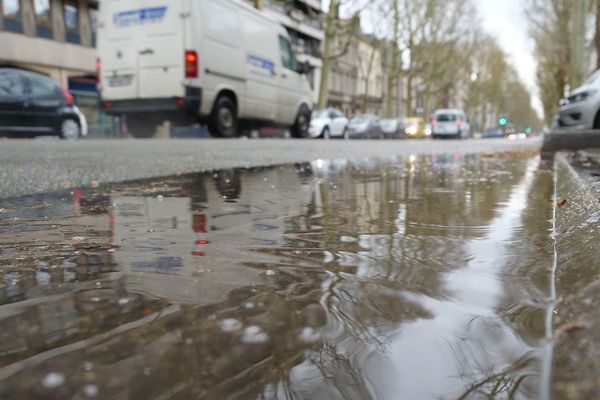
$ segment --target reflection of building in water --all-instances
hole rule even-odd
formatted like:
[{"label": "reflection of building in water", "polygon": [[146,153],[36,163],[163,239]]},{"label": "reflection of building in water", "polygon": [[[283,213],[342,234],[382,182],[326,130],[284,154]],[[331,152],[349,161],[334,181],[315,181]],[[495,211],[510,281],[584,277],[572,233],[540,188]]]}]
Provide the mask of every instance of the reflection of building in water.
[{"label": "reflection of building in water", "polygon": [[[254,246],[282,246],[285,221],[287,214],[299,212],[311,189],[300,184],[297,172],[292,168],[270,168],[244,172],[236,170],[196,175],[186,183],[183,198],[179,192],[171,195],[135,196],[114,194],[112,200],[115,205],[115,242],[120,246],[115,252],[115,261],[126,271],[129,289],[178,303],[207,304],[225,296],[232,288],[263,283],[263,271],[247,267],[248,254]],[[276,262],[277,258],[263,254],[263,262]],[[259,255],[254,255],[252,261],[260,262]]]}]

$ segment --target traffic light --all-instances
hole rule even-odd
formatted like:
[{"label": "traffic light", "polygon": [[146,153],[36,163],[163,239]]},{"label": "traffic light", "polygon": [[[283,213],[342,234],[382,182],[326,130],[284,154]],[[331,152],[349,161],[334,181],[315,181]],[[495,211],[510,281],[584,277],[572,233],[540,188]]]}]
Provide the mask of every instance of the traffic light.
[{"label": "traffic light", "polygon": [[499,120],[500,127],[501,126],[506,126],[508,122],[507,118],[505,117],[501,117]]}]

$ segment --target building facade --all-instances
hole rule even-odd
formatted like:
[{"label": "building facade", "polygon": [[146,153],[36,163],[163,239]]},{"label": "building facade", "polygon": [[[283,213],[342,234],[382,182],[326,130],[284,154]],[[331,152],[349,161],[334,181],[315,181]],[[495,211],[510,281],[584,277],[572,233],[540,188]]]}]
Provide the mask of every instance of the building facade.
[{"label": "building facade", "polygon": [[41,72],[53,77],[67,87],[71,78],[90,76],[94,76],[96,63],[95,36],[98,7],[98,1],[82,0],[0,0],[0,61]]},{"label": "building facade", "polygon": [[313,91],[313,101],[317,102],[322,66],[322,59],[321,50],[324,37],[321,4],[320,0],[244,0],[248,3],[262,10],[268,15],[283,25],[289,33],[298,61],[303,62],[307,62],[314,68],[309,77]]},{"label": "building facade", "polygon": [[79,107],[86,116],[91,134],[115,132],[117,126],[115,120],[104,115],[98,108],[96,84],[96,33],[99,0],[0,0],[0,63],[36,71],[54,78],[63,86],[69,89],[74,96]]},{"label": "building facade", "polygon": [[350,116],[365,112],[383,117],[384,110],[385,71],[384,54],[381,47],[381,43],[366,35],[359,34],[351,37],[349,43],[342,42],[340,38],[334,45],[332,53],[337,56],[331,60],[329,71],[327,105],[338,108]]}]

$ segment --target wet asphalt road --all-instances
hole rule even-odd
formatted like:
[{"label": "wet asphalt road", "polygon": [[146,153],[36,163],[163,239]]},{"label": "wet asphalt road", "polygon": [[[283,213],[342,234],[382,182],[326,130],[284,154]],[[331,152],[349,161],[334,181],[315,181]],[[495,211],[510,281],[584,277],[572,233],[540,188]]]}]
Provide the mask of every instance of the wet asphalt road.
[{"label": "wet asphalt road", "polygon": [[399,141],[385,140],[368,141],[264,139],[213,140],[84,140],[73,142],[54,140],[16,140],[0,139],[0,198],[10,197],[103,183],[116,182],[186,173],[237,167],[265,166],[323,159],[348,159],[387,158],[399,155],[422,154],[498,152],[537,149],[541,147],[541,138],[518,141],[510,141],[502,139],[474,140],[443,140],[439,141],[423,140],[414,141],[404,140]]}]

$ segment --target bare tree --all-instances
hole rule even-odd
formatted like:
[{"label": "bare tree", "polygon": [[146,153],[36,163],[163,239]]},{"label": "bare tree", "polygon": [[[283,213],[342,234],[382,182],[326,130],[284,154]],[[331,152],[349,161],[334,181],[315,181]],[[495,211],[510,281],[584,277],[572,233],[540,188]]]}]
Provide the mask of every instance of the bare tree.
[{"label": "bare tree", "polygon": [[527,0],[526,15],[529,22],[530,34],[535,43],[535,51],[538,62],[537,79],[544,110],[546,123],[549,124],[557,110],[559,100],[563,97],[567,84],[575,85],[579,83],[573,79],[573,61],[571,43],[571,32],[574,2],[580,0]]},{"label": "bare tree", "polygon": [[324,36],[322,60],[322,70],[319,90],[318,107],[322,108],[326,105],[328,89],[328,83],[331,61],[344,55],[347,51],[356,32],[359,28],[360,22],[359,17],[360,13],[364,8],[357,8],[348,19],[342,19],[340,16],[340,8],[345,5],[350,6],[357,2],[354,0],[331,0],[324,21]]}]

